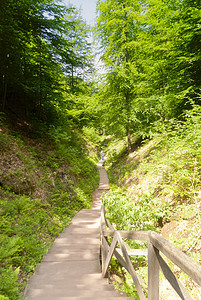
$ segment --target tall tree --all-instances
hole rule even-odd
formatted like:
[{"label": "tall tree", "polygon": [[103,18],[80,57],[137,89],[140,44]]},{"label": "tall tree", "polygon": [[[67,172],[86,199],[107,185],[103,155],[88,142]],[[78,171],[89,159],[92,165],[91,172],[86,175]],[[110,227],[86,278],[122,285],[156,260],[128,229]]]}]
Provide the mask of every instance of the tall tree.
[{"label": "tall tree", "polygon": [[166,120],[179,117],[185,109],[190,108],[188,98],[193,96],[199,91],[200,85],[200,49],[199,45],[200,37],[199,21],[200,11],[200,7],[197,2],[188,1],[182,1],[146,0],[144,4],[144,14],[141,15],[142,30],[139,39],[141,46],[146,77],[145,79],[148,90],[145,101],[149,102],[154,100],[153,107],[157,112],[159,119],[164,122]]},{"label": "tall tree", "polygon": [[103,59],[109,71],[107,78],[108,85],[106,86],[107,94],[110,93],[110,103],[106,104],[110,106],[109,112],[118,110],[118,114],[114,113],[112,118],[110,119],[110,123],[114,125],[113,127],[122,128],[126,131],[128,144],[128,151],[131,151],[131,142],[130,138],[131,124],[131,108],[135,99],[135,85],[138,80],[138,67],[134,60],[136,53],[135,45],[139,28],[137,20],[141,10],[141,7],[138,1],[132,0],[114,1],[109,0],[105,1],[99,1],[98,4],[99,17],[97,21],[97,34],[101,41],[103,48]]},{"label": "tall tree", "polygon": [[189,96],[199,103],[200,99],[197,95],[200,91],[200,58],[200,16],[201,10],[199,1],[186,0],[182,1],[150,0],[139,1],[134,0],[120,1],[106,1],[98,1],[99,17],[97,23],[97,32],[101,42],[104,62],[108,69],[102,95],[107,111],[104,115],[108,126],[112,126],[124,131],[126,126],[129,141],[129,131],[139,133],[144,136],[149,136],[156,130],[160,130],[161,124],[174,118],[178,119],[186,109],[190,108]]},{"label": "tall tree", "polygon": [[0,97],[3,110],[5,105],[23,107],[28,111],[37,110],[41,111],[44,106],[50,106],[54,103],[56,98],[61,100],[62,96],[64,76],[68,76],[70,70],[76,67],[76,77],[78,68],[85,69],[87,65],[87,60],[89,49],[89,45],[85,46],[87,31],[86,26],[76,13],[73,7],[67,8],[52,0],[21,0],[17,1],[11,0],[8,1],[2,0],[0,4],[0,61],[1,65],[0,76]]}]

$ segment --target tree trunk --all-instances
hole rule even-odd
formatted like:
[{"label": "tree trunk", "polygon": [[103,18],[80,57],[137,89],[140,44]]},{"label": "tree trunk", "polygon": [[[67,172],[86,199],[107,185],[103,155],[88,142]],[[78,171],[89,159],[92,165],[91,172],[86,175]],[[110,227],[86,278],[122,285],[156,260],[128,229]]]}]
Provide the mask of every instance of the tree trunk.
[{"label": "tree trunk", "polygon": [[7,78],[5,75],[5,80],[3,86],[3,91],[2,106],[2,111],[5,111],[6,100],[7,94]]},{"label": "tree trunk", "polygon": [[2,106],[2,111],[6,110],[5,109],[6,104],[7,92],[8,83],[8,79],[7,75],[8,77],[9,62],[10,54],[7,54],[6,57],[7,58],[6,65],[6,70],[4,75],[3,76],[3,91]]},{"label": "tree trunk", "polygon": [[[131,142],[130,125],[130,92],[128,87],[126,90],[126,100],[127,118],[127,143],[128,151],[130,154],[131,150]],[[130,57],[128,48],[126,48],[125,51],[126,69],[126,75],[129,76],[128,64],[130,60]],[[125,12],[125,22],[124,27],[125,39],[125,43],[127,43],[128,37],[127,20],[127,12]],[[127,8],[126,7],[125,3],[124,5],[123,3],[123,9]]]},{"label": "tree trunk", "polygon": [[72,64],[71,69],[71,83],[73,94],[74,92],[74,69]]},{"label": "tree trunk", "polygon": [[131,143],[130,128],[130,94],[128,90],[126,93],[126,98],[127,114],[127,143],[128,151],[130,154],[131,150]]}]

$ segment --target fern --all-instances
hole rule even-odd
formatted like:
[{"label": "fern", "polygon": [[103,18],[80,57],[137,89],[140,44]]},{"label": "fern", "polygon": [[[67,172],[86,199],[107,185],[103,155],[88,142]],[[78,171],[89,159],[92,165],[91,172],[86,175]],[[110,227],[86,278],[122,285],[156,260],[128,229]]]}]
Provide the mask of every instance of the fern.
[{"label": "fern", "polygon": [[19,272],[19,268],[18,268],[14,270],[13,269],[11,265],[9,266],[7,266],[0,269],[0,299],[5,300],[9,299],[10,300],[19,300],[22,298],[20,294],[18,293],[19,291],[19,285],[17,281]]}]

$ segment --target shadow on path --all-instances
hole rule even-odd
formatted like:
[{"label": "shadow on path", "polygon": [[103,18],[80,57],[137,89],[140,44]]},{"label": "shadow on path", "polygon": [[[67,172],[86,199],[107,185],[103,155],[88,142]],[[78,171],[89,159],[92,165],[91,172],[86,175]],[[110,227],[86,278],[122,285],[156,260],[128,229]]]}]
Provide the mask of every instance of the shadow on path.
[{"label": "shadow on path", "polygon": [[59,236],[49,250],[48,254],[44,256],[42,262],[38,265],[34,274],[29,281],[23,297],[24,300],[68,300],[85,299],[83,300],[106,299],[125,299],[119,292],[115,291],[113,285],[108,285],[106,280],[102,278],[101,274],[100,259],[100,208],[101,202],[100,198],[103,192],[107,192],[109,188],[109,181],[105,169],[100,161],[97,166],[100,174],[99,188],[93,194],[94,199],[92,209],[84,209],[77,213],[70,224]]}]

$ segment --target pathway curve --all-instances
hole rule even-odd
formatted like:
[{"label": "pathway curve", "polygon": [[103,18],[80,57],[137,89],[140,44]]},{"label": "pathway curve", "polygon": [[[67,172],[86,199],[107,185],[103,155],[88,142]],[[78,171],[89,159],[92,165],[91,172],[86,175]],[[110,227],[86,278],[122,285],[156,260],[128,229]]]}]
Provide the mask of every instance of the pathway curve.
[{"label": "pathway curve", "polygon": [[106,280],[101,278],[100,257],[100,231],[99,227],[100,219],[100,197],[104,191],[109,190],[109,183],[107,174],[100,161],[97,166],[99,170],[100,176],[99,188],[93,193],[93,205],[92,209],[84,209],[77,213],[70,224],[59,236],[55,241],[48,253],[37,267],[35,273],[30,279],[24,294],[23,300],[74,300],[83,299],[81,300],[108,299],[129,299],[113,289],[113,285],[109,285]]}]

